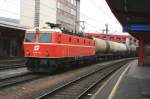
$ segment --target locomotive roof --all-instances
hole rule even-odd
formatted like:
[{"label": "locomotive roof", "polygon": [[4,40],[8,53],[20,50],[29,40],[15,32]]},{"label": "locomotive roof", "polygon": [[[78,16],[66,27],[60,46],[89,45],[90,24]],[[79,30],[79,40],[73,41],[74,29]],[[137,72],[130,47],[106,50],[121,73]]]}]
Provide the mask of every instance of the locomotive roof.
[{"label": "locomotive roof", "polygon": [[[48,32],[57,32],[62,33],[62,31],[61,30],[57,28],[53,29],[47,29],[41,28],[43,29],[39,29],[39,31]],[[28,29],[25,31],[30,32],[35,32],[37,30],[35,29]]]}]

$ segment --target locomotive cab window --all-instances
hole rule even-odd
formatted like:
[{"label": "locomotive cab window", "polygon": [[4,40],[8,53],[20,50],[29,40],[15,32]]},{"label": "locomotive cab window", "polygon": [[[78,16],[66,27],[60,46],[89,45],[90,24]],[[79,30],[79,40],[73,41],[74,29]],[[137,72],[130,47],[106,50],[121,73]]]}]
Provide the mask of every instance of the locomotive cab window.
[{"label": "locomotive cab window", "polygon": [[36,36],[36,34],[34,33],[27,33],[26,35],[25,42],[35,42]]},{"label": "locomotive cab window", "polygon": [[47,33],[43,33],[39,34],[39,41],[38,39],[39,43],[50,43],[51,41],[51,34]]}]

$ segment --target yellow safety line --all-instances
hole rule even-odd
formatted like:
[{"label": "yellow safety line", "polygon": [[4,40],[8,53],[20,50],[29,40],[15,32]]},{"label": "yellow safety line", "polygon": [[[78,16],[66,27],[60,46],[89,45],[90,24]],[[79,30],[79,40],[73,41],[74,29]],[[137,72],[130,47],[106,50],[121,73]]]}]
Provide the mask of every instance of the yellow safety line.
[{"label": "yellow safety line", "polygon": [[[105,83],[104,81],[104,83],[96,93],[91,99],[95,99],[96,95],[108,84],[108,81],[109,83],[111,79],[115,77],[113,76],[116,76],[116,74],[113,74],[108,80],[107,79]],[[119,72],[118,70],[117,72]]]},{"label": "yellow safety line", "polygon": [[[113,99],[114,96],[117,90],[119,85],[122,80],[123,77],[127,71],[130,67],[130,65],[128,65],[128,66],[125,70],[121,75],[117,81],[117,82],[113,88],[108,98],[109,99]],[[131,64],[131,63],[130,62],[130,64]]]}]

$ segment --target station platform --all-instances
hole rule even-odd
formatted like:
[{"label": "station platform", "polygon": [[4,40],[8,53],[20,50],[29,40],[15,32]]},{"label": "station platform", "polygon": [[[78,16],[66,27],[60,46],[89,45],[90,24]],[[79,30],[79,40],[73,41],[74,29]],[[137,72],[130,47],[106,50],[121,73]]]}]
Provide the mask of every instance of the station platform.
[{"label": "station platform", "polygon": [[136,59],[126,66],[123,67],[113,75],[111,76],[109,80],[105,82],[103,86],[93,95],[91,99],[150,99],[150,66],[141,67],[137,65],[138,63],[138,61]]}]

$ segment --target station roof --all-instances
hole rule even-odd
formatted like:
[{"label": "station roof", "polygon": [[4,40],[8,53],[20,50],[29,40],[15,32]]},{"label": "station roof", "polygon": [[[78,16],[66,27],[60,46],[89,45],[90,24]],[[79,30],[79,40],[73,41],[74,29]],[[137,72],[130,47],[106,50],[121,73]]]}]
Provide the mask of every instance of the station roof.
[{"label": "station roof", "polygon": [[11,30],[19,30],[24,31],[28,28],[23,26],[22,26],[18,24],[4,21],[0,20],[0,31]]},{"label": "station roof", "polygon": [[142,31],[142,32],[144,31],[145,32],[150,31],[150,0],[106,0],[109,6],[112,11],[123,27],[124,29],[124,31],[131,33]]}]

